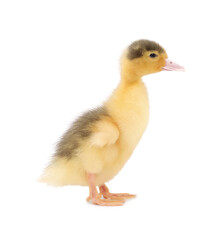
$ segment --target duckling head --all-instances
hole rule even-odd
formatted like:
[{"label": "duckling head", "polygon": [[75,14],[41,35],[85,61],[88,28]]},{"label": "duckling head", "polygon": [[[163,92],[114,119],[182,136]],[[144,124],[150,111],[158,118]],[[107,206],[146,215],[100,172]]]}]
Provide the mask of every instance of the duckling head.
[{"label": "duckling head", "polygon": [[127,48],[123,55],[121,63],[121,70],[122,78],[127,79],[130,81],[138,79],[146,75],[162,71],[162,70],[173,71],[184,71],[183,67],[169,60],[166,52],[164,48],[157,43],[153,41],[147,40],[142,39],[134,42]]}]

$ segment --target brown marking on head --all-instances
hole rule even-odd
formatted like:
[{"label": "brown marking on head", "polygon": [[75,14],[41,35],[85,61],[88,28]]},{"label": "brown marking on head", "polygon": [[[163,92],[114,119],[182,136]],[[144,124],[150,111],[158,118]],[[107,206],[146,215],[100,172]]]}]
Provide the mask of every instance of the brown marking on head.
[{"label": "brown marking on head", "polygon": [[127,58],[131,60],[135,59],[136,58],[142,57],[144,52],[147,51],[156,51],[160,53],[164,53],[165,51],[159,44],[153,41],[142,39],[137,41],[136,41],[131,44],[128,48]]},{"label": "brown marking on head", "polygon": [[62,137],[60,141],[58,142],[56,151],[55,156],[64,157],[68,159],[74,157],[77,151],[81,144],[82,140],[84,140],[90,136],[92,132],[92,126],[95,122],[100,120],[103,116],[109,116],[107,112],[107,109],[103,106],[89,111],[80,116],[71,126],[67,131]]}]

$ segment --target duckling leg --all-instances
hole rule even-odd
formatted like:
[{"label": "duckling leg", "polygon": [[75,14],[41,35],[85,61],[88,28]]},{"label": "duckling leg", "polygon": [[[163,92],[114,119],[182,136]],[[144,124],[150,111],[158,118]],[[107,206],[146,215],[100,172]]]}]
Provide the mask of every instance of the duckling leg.
[{"label": "duckling leg", "polygon": [[104,206],[119,206],[123,205],[124,201],[125,200],[113,200],[101,199],[102,194],[101,193],[99,194],[96,187],[95,182],[95,174],[87,173],[87,175],[89,186],[90,195],[89,196],[87,199],[87,201],[89,201],[91,200],[93,204]]},{"label": "duckling leg", "polygon": [[106,200],[107,199],[117,200],[124,201],[126,199],[128,199],[136,197],[136,195],[125,193],[110,193],[108,187],[104,184],[99,187],[100,191],[100,192]]}]

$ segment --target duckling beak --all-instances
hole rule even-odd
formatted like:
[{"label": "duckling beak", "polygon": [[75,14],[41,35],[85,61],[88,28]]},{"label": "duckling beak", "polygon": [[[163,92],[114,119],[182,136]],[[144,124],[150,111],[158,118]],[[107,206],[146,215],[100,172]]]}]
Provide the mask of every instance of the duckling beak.
[{"label": "duckling beak", "polygon": [[168,59],[166,59],[166,64],[162,69],[162,70],[171,71],[185,71],[185,68],[175,63]]}]

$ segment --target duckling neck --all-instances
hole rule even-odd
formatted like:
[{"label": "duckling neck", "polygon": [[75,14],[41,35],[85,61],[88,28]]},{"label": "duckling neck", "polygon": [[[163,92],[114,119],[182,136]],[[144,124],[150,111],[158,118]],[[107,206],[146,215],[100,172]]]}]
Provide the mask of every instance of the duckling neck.
[{"label": "duckling neck", "polygon": [[130,85],[134,83],[137,83],[142,81],[141,76],[140,76],[137,74],[131,69],[122,69],[121,76],[120,86],[122,84],[126,85],[124,86]]},{"label": "duckling neck", "polygon": [[133,76],[127,76],[127,78],[121,78],[121,80],[119,84],[112,94],[111,96],[106,103],[106,104],[109,109],[109,111],[115,110],[129,116],[136,114],[139,112],[147,112],[149,107],[147,90],[145,85],[141,78],[137,77],[134,78]]}]

